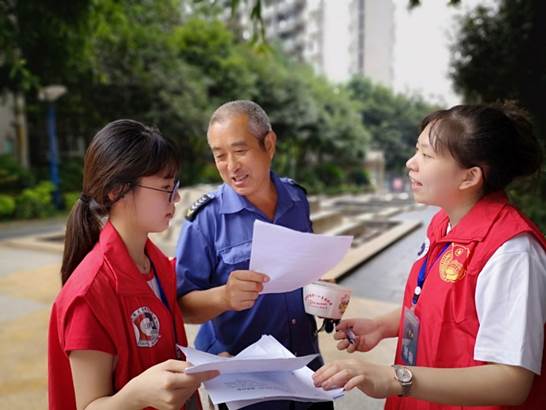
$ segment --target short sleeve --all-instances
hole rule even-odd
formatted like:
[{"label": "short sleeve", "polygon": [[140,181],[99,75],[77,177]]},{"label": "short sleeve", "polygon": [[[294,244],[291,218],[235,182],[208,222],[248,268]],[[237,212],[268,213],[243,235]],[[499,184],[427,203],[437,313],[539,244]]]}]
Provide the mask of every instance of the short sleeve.
[{"label": "short sleeve", "polygon": [[477,336],[474,354],[476,360],[524,367],[536,374],[540,375],[544,342],[544,326],[546,319],[546,254],[538,242],[529,234],[522,234],[502,245],[492,256],[483,269],[478,278],[475,298],[477,312],[480,325]]},{"label": "short sleeve", "polygon": [[93,350],[100,351],[114,355],[118,355],[116,349],[112,340],[98,320],[87,303],[79,297],[70,308],[65,318],[64,329],[64,344],[63,349],[67,355],[70,351],[77,350]]},{"label": "short sleeve", "polygon": [[195,222],[188,222],[184,225],[177,244],[176,253],[177,296],[180,297],[192,291],[209,289],[211,285],[210,279],[214,266],[211,247],[201,231]]}]

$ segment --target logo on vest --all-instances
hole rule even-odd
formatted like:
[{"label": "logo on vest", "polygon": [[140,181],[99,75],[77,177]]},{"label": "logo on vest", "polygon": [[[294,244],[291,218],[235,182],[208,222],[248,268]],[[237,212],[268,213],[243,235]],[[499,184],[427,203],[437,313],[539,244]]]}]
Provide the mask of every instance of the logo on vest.
[{"label": "logo on vest", "polygon": [[146,306],[142,306],[134,311],[131,315],[131,319],[135,335],[137,346],[142,347],[153,347],[157,342],[160,336],[159,334],[160,324],[157,316],[152,312],[150,308]]},{"label": "logo on vest", "polygon": [[453,244],[441,258],[439,268],[440,278],[446,282],[453,283],[464,278],[466,271],[464,264],[469,254],[469,249],[465,246]]}]

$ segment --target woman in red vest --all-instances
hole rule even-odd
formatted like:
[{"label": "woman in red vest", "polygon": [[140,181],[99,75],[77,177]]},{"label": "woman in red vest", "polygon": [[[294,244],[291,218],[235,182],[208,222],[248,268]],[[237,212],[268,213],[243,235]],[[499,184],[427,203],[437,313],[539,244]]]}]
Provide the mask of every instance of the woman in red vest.
[{"label": "woman in red vest", "polygon": [[358,358],[336,361],[321,368],[314,375],[315,385],[327,388],[343,387],[348,390],[356,387],[372,397],[387,398],[385,409],[461,409],[471,405],[473,409],[501,409],[509,405],[524,409],[546,409],[546,376],[544,346],[546,314],[546,240],[538,228],[509,203],[503,189],[516,178],[533,174],[541,168],[542,159],[541,148],[524,113],[513,105],[461,105],[435,112],[424,119],[414,155],[406,162],[416,202],[442,207],[429,224],[425,243],[421,247],[408,279],[402,307],[391,313],[375,319],[351,319],[340,322],[335,335],[339,349],[370,351],[384,338],[399,337],[394,366],[375,365]]},{"label": "woman in red vest", "polygon": [[72,210],[67,223],[61,278],[63,286],[53,304],[49,326],[48,369],[49,409],[127,409],[148,408],[197,410],[201,408],[196,390],[202,381],[215,376],[215,371],[191,376],[183,372],[187,366],[176,346],[187,344],[181,313],[177,307],[174,269],[169,260],[148,238],[149,232],[160,232],[167,228],[179,199],[176,175],[179,168],[179,160],[173,145],[155,130],[133,120],[118,120],[107,125],[95,135],[85,155],[82,193]]}]

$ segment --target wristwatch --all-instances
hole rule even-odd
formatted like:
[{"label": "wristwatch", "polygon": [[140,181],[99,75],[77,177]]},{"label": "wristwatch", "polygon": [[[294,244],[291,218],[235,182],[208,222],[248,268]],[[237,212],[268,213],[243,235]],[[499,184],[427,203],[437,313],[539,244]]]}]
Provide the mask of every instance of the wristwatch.
[{"label": "wristwatch", "polygon": [[394,372],[394,377],[400,384],[402,388],[402,393],[398,395],[401,397],[408,396],[410,392],[413,382],[413,374],[409,368],[397,365],[392,365]]}]

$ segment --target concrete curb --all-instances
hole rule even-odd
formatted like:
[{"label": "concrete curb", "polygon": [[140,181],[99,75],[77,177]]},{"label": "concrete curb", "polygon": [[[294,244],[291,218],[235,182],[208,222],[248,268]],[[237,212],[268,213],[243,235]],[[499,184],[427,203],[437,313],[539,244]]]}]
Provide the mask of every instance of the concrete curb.
[{"label": "concrete curb", "polygon": [[402,221],[397,225],[367,242],[355,248],[351,248],[341,262],[335,267],[324,275],[321,279],[332,282],[337,282],[342,278],[350,273],[354,269],[406,235],[410,233],[422,225],[422,221],[416,220],[410,220],[406,221]]}]

